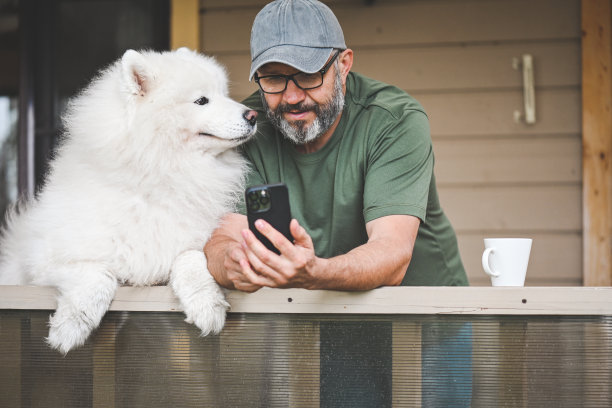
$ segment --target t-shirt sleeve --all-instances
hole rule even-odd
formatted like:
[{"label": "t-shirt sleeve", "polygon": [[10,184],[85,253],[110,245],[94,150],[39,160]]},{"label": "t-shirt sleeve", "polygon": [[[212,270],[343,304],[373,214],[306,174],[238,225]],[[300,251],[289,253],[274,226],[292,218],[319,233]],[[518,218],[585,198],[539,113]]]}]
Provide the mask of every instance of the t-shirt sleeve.
[{"label": "t-shirt sleeve", "polygon": [[389,121],[387,126],[372,137],[367,159],[367,166],[364,193],[364,218],[366,223],[377,218],[389,215],[411,215],[425,221],[430,184],[432,177],[434,160],[428,120],[424,112],[417,110],[408,110],[400,119]]}]

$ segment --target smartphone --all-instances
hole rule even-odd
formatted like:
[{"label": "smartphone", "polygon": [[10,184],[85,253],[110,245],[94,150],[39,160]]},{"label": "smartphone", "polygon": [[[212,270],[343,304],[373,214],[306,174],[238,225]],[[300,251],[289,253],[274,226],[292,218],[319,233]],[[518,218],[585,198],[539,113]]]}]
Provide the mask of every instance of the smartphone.
[{"label": "smartphone", "polygon": [[270,250],[280,255],[280,252],[270,241],[257,230],[254,224],[257,219],[262,219],[266,221],[287,238],[290,242],[294,242],[289,229],[291,218],[288,189],[284,183],[251,186],[245,190],[245,199],[249,228],[262,243]]}]

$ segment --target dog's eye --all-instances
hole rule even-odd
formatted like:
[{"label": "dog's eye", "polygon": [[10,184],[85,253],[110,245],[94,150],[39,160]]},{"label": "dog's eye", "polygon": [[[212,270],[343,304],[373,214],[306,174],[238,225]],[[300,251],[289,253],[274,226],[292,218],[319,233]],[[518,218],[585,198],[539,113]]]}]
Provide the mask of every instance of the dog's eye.
[{"label": "dog's eye", "polygon": [[204,105],[208,103],[209,102],[208,98],[204,97],[202,97],[193,102],[199,105]]}]

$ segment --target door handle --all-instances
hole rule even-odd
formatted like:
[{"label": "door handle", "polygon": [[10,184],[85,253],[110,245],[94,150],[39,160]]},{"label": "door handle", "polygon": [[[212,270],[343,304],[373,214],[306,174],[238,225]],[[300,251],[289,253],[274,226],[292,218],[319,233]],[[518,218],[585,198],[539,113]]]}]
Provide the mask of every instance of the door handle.
[{"label": "door handle", "polygon": [[524,54],[519,58],[517,57],[513,58],[512,66],[517,70],[522,69],[523,95],[524,109],[523,113],[517,110],[514,111],[514,120],[518,123],[522,118],[528,124],[535,124],[536,120],[535,92],[534,75],[534,66],[532,54]]}]

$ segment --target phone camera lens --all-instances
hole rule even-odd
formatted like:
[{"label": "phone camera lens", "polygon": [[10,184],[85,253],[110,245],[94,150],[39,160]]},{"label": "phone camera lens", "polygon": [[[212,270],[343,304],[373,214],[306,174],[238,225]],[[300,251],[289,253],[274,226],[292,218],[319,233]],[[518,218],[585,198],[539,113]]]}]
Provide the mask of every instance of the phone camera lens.
[{"label": "phone camera lens", "polygon": [[260,208],[260,206],[258,202],[257,201],[249,203],[249,207],[251,211],[251,212],[255,212],[259,210]]},{"label": "phone camera lens", "polygon": [[251,202],[257,202],[258,200],[258,196],[257,192],[250,192],[248,195],[248,201]]}]

